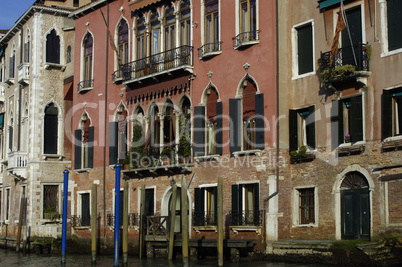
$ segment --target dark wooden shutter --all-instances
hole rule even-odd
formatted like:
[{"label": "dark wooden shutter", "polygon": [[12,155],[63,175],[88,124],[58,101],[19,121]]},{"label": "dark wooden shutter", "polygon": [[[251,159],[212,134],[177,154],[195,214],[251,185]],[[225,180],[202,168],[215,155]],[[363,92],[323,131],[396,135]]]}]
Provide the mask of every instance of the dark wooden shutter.
[{"label": "dark wooden shutter", "polygon": [[145,192],[145,215],[148,216],[153,216],[154,214],[154,189],[146,189]]},{"label": "dark wooden shutter", "polygon": [[336,149],[339,145],[339,144],[343,142],[343,104],[342,102],[338,100],[334,100],[332,103],[331,112],[331,138],[332,150]]},{"label": "dark wooden shutter", "polygon": [[214,202],[214,225],[217,225],[218,209],[218,189],[217,187],[213,187]]},{"label": "dark wooden shutter", "polygon": [[295,110],[289,110],[289,152],[298,150],[298,112]]},{"label": "dark wooden shutter", "polygon": [[93,163],[94,145],[94,126],[90,126],[92,127],[89,127],[88,144],[88,168],[93,168]]},{"label": "dark wooden shutter", "polygon": [[313,43],[312,30],[312,26],[311,24],[307,24],[307,25],[301,27],[297,29],[298,47],[298,61],[299,75],[313,71]]},{"label": "dark wooden shutter", "polygon": [[[127,152],[127,123],[128,122],[124,121],[123,131],[119,132],[119,133],[121,136],[121,141],[119,155],[119,159],[125,159]],[[121,121],[120,123],[122,123]]]},{"label": "dark wooden shutter", "polygon": [[57,149],[58,129],[58,119],[57,115],[46,114],[45,116],[44,129],[44,154],[57,154]]},{"label": "dark wooden shutter", "polygon": [[81,194],[81,226],[89,226],[90,224],[90,200],[89,193],[84,193],[86,194]]},{"label": "dark wooden shutter", "polygon": [[194,226],[201,226],[205,225],[204,219],[205,211],[204,202],[205,204],[205,196],[204,189],[202,188],[195,188],[194,195],[195,193],[195,204],[194,208],[195,208],[194,222]]},{"label": "dark wooden shutter", "polygon": [[391,51],[397,49],[402,48],[402,36],[400,33],[400,28],[402,24],[402,1],[398,0],[387,0],[387,5],[388,39],[388,50]]},{"label": "dark wooden shutter", "polygon": [[109,125],[109,165],[112,165],[117,163],[118,153],[118,122],[110,122]]},{"label": "dark wooden shutter", "polygon": [[9,147],[10,151],[13,151],[13,127],[11,126],[9,126]]},{"label": "dark wooden shutter", "polygon": [[260,199],[259,194],[259,183],[255,183],[254,186],[254,221],[254,225],[258,226],[259,224],[260,226],[260,216],[263,214],[260,214],[260,207],[259,203]]},{"label": "dark wooden shutter", "polygon": [[264,94],[260,93],[262,94],[256,94],[255,97],[255,145],[255,149],[264,149],[265,147],[265,138],[264,133],[265,135],[264,114]]},{"label": "dark wooden shutter", "polygon": [[382,112],[381,117],[382,115],[382,140],[393,135],[392,128],[393,121],[392,120],[392,113],[393,109],[392,102],[392,91],[390,90],[384,90],[382,96]]},{"label": "dark wooden shutter", "polygon": [[315,106],[313,105],[308,108],[309,112],[309,114],[306,120],[306,125],[307,143],[308,147],[311,148],[315,149],[316,145],[315,130]]},{"label": "dark wooden shutter", "polygon": [[223,153],[223,131],[223,117],[222,119],[223,109],[222,102],[217,102],[216,115],[216,141],[216,153],[220,155],[224,154]]},{"label": "dark wooden shutter", "polygon": [[362,102],[362,95],[351,98],[351,105],[350,112],[351,116],[350,120],[351,136],[351,141],[353,142],[362,141],[363,139],[363,121]]},{"label": "dark wooden shutter", "polygon": [[240,116],[241,110],[241,99],[229,99],[229,106],[230,128],[230,153],[236,152],[237,151],[241,151],[241,120]]},{"label": "dark wooden shutter", "polygon": [[239,185],[232,185],[232,212],[231,225],[239,225],[239,218],[241,218],[241,209],[240,198],[239,200],[240,195],[239,191],[240,191]]},{"label": "dark wooden shutter", "polygon": [[82,131],[79,129],[78,129],[74,131],[76,132],[75,133],[74,138],[75,136],[74,143],[74,169],[81,169],[81,158],[82,140]]},{"label": "dark wooden shutter", "polygon": [[205,154],[205,107],[203,106],[197,106],[195,107],[194,108],[194,156],[204,156]]}]

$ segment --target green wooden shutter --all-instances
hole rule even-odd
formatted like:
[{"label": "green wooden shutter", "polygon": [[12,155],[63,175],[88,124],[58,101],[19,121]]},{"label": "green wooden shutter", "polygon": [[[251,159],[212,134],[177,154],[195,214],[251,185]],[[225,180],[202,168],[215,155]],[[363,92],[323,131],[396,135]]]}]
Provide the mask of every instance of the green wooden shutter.
[{"label": "green wooden shutter", "polygon": [[388,43],[388,50],[391,51],[397,49],[402,48],[402,36],[400,33],[400,28],[402,24],[402,1],[400,0],[387,0],[387,9]]},{"label": "green wooden shutter", "polygon": [[217,225],[217,221],[218,209],[218,191],[217,187],[213,187],[213,194],[215,199],[214,204],[214,225]]},{"label": "green wooden shutter", "polygon": [[260,202],[259,191],[259,183],[255,183],[254,186],[254,225],[258,226],[259,225],[260,209],[259,200]]},{"label": "green wooden shutter", "polygon": [[298,112],[295,110],[289,110],[289,152],[298,150],[298,124],[297,120],[298,116]]},{"label": "green wooden shutter", "polygon": [[222,102],[217,102],[216,111],[216,137],[215,135],[216,141],[216,153],[220,155],[224,154],[223,153],[223,129],[223,117],[222,119],[223,109]]},{"label": "green wooden shutter", "polygon": [[109,165],[112,165],[117,163],[118,153],[118,122],[110,122],[109,125]]},{"label": "green wooden shutter", "polygon": [[313,43],[312,26],[310,23],[299,28],[297,28],[298,48],[298,61],[299,75],[313,71],[314,64],[313,63]]},{"label": "green wooden shutter", "polygon": [[194,156],[204,156],[205,154],[205,107],[203,106],[198,106],[194,107],[194,143],[193,141],[194,147]]},{"label": "green wooden shutter", "polygon": [[307,144],[310,148],[315,149],[316,145],[315,130],[316,132],[315,125],[315,106],[313,105],[308,108],[309,112],[309,114],[306,121],[306,128],[307,140]]},{"label": "green wooden shutter", "polygon": [[350,120],[351,136],[351,141],[353,142],[362,141],[363,139],[363,121],[362,102],[362,95],[351,98],[351,105],[350,112],[351,116]]},{"label": "green wooden shutter", "polygon": [[332,150],[336,149],[342,141],[340,140],[343,140],[343,104],[342,102],[338,100],[334,100],[332,103],[331,112],[331,140]]},{"label": "green wooden shutter", "polygon": [[90,126],[92,127],[89,127],[88,144],[88,168],[93,168],[93,163],[94,145],[94,126]]},{"label": "green wooden shutter", "polygon": [[262,94],[256,94],[255,97],[255,148],[258,149],[264,149],[265,145],[265,139],[264,132],[265,134],[264,115],[264,94],[260,93]]},{"label": "green wooden shutter", "polygon": [[241,117],[240,119],[241,111],[241,99],[229,99],[229,106],[230,128],[230,153],[241,151]]},{"label": "green wooden shutter", "polygon": [[78,130],[75,130],[74,151],[74,169],[81,169],[81,158],[82,140],[82,132],[80,129],[76,129]]},{"label": "green wooden shutter", "polygon": [[194,201],[195,199],[194,213],[195,211],[194,218],[194,226],[201,226],[205,225],[204,220],[204,215],[205,211],[204,204],[205,200],[204,199],[204,189],[202,188],[195,188],[194,192],[195,196]]},{"label": "green wooden shutter", "polygon": [[392,128],[393,124],[392,115],[393,108],[392,103],[392,91],[390,90],[384,90],[382,96],[382,115],[381,113],[382,119],[382,140],[393,135]]}]

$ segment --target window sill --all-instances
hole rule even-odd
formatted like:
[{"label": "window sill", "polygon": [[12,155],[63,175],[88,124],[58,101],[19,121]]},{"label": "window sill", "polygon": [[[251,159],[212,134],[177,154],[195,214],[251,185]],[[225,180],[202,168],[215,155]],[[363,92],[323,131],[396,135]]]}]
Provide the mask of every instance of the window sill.
[{"label": "window sill", "polygon": [[233,50],[238,50],[242,48],[243,48],[257,44],[258,44],[261,42],[258,40],[254,41],[252,41],[244,42],[240,44],[238,46],[232,47],[235,49]]},{"label": "window sill", "polygon": [[318,224],[312,223],[308,224],[293,224],[292,227],[295,228],[306,228],[310,227],[315,228],[313,227],[318,227]]},{"label": "window sill", "polygon": [[235,158],[237,159],[241,156],[245,156],[254,155],[260,157],[261,151],[262,150],[248,150],[244,151],[240,151],[234,152],[232,153]]},{"label": "window sill", "polygon": [[382,58],[394,55],[401,53],[402,53],[402,48],[400,48],[395,50],[394,50],[381,53],[381,56]]},{"label": "window sill", "polygon": [[299,74],[293,76],[292,79],[293,80],[301,79],[307,77],[311,76],[315,76],[316,74],[317,73],[313,71],[311,72],[310,72],[302,74],[299,75]]},{"label": "window sill", "polygon": [[64,157],[63,155],[53,154],[43,154],[43,160],[58,158],[59,161],[62,161]]},{"label": "window sill", "polygon": [[89,226],[77,226],[73,227],[75,230],[89,230],[92,228]]},{"label": "window sill", "polygon": [[82,169],[75,169],[74,172],[78,174],[81,173],[88,172],[89,173],[91,169],[92,168],[84,168]]},{"label": "window sill", "polygon": [[63,71],[65,70],[66,66],[64,65],[54,63],[46,62],[44,66],[44,68],[48,70],[53,69],[57,69]]},{"label": "window sill", "polygon": [[230,226],[230,229],[235,233],[233,234],[238,234],[238,232],[249,231],[255,232],[259,235],[261,235],[262,226]]},{"label": "window sill", "polygon": [[389,137],[383,140],[381,150],[383,152],[395,151],[396,150],[402,149],[402,135],[398,136]]},{"label": "window sill", "polygon": [[87,88],[82,88],[78,90],[78,93],[85,93],[85,92],[93,90],[93,87],[85,87]]},{"label": "window sill", "polygon": [[337,150],[338,154],[338,156],[342,157],[343,156],[347,156],[356,154],[360,154],[364,152],[365,148],[365,141],[357,141],[359,142],[352,143],[348,143],[340,144]]},{"label": "window sill", "polygon": [[9,85],[13,85],[15,83],[15,79],[13,78],[8,78],[3,82]]},{"label": "window sill", "polygon": [[113,79],[113,83],[121,83],[123,81],[123,77],[118,77]]},{"label": "window sill", "polygon": [[210,161],[215,160],[213,161],[219,162],[219,158],[220,156],[219,154],[216,154],[212,155],[208,155],[204,156],[194,157],[195,162],[199,163],[205,161]]},{"label": "window sill", "polygon": [[202,231],[213,231],[217,232],[217,226],[193,226],[193,228],[198,234]]},{"label": "window sill", "polygon": [[222,54],[222,53],[221,49],[220,51],[216,51],[205,53],[203,56],[199,57],[199,60],[201,60],[216,56]]},{"label": "window sill", "polygon": [[54,221],[47,219],[40,219],[40,223],[43,224],[61,224],[62,222],[62,220],[61,219],[53,220]]}]

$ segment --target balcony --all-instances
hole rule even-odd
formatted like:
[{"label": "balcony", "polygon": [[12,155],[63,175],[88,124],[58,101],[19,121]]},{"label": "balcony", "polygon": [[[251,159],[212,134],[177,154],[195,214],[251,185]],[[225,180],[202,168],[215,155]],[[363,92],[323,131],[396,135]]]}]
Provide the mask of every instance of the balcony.
[{"label": "balcony", "polygon": [[0,102],[4,102],[5,101],[4,97],[5,99],[5,92],[6,84],[1,82],[0,83]]},{"label": "balcony", "polygon": [[216,55],[221,54],[221,46],[222,42],[214,42],[212,43],[208,43],[198,48],[198,55],[199,59],[211,57]]},{"label": "balcony", "polygon": [[78,91],[79,93],[83,93],[87,91],[89,91],[93,89],[93,84],[94,80],[93,79],[91,80],[87,80],[81,81],[78,85]]},{"label": "balcony", "polygon": [[264,225],[264,210],[251,210],[249,211],[230,211],[229,216],[230,223],[230,227],[235,234],[237,234],[239,230],[240,231],[254,231],[258,234],[261,234],[261,230],[263,225]]},{"label": "balcony", "polygon": [[9,171],[16,176],[25,179],[27,178],[27,153],[25,152],[9,152],[8,155],[8,166],[7,170]]},{"label": "balcony", "polygon": [[[123,65],[122,71],[123,73],[123,84],[129,84],[137,82],[140,83],[144,80],[149,79],[158,80],[158,77],[164,75],[170,75],[174,72],[178,72],[182,71],[192,73],[193,61],[193,47],[189,46],[183,46],[170,50],[128,63]],[[121,73],[116,73],[115,71],[114,77],[120,77]]]},{"label": "balcony", "polygon": [[361,83],[366,84],[365,78],[367,78],[371,74],[369,71],[369,62],[371,54],[371,45],[359,43],[352,46],[344,47],[338,49],[338,52],[334,59],[333,65],[330,67],[331,51],[326,52],[321,54],[321,58],[319,59],[320,69],[320,79],[324,84],[328,84],[334,88],[333,84],[348,80],[355,80]]},{"label": "balcony", "polygon": [[259,36],[260,30],[253,30],[255,31],[245,32],[241,33],[237,35],[238,36],[232,38],[233,42],[233,45],[234,49],[238,49],[242,47],[253,45],[259,43]]},{"label": "balcony", "polygon": [[[139,214],[137,213],[131,213],[129,214],[128,215],[128,226],[137,229],[139,229]],[[107,214],[107,226],[112,227],[114,227],[115,222],[115,218],[114,214]],[[119,222],[121,228],[123,225],[122,215],[121,218]]]},{"label": "balcony", "polygon": [[29,84],[30,74],[30,64],[28,63],[23,63],[19,65],[17,69],[18,69],[18,83],[25,84]]},{"label": "balcony", "polygon": [[191,169],[194,165],[193,152],[190,144],[188,144],[189,147],[185,147],[186,145],[180,144],[176,144],[171,146],[151,146],[145,149],[132,148],[123,162],[125,169],[121,172],[125,175],[131,178],[154,177],[167,175],[191,173],[192,169]]}]

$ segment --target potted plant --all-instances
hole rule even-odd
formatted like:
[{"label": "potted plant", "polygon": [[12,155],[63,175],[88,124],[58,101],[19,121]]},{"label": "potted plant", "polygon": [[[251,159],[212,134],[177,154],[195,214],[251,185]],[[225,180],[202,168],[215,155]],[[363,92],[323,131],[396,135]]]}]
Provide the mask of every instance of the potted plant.
[{"label": "potted plant", "polygon": [[307,151],[307,147],[304,145],[303,145],[296,151],[291,151],[290,154],[291,155],[290,157],[291,163],[297,163],[301,162],[312,161],[315,157],[316,156],[312,153],[310,153]]},{"label": "potted plant", "polygon": [[133,129],[133,137],[131,146],[130,151],[130,157],[132,156],[134,160],[130,163],[130,168],[139,168],[141,165],[146,167],[149,163],[148,164],[148,160],[144,160],[144,164],[142,164],[143,158],[147,158],[147,154],[145,152],[144,140],[144,136],[143,129],[141,125],[137,123],[138,124],[134,124]]},{"label": "potted plant", "polygon": [[344,137],[344,142],[346,143],[350,143],[351,141],[351,136],[348,132]]},{"label": "potted plant", "polygon": [[167,147],[163,148],[163,149],[161,153],[161,158],[164,166],[165,165],[170,165],[170,161],[172,156],[172,149],[168,147]]},{"label": "potted plant", "polygon": [[185,163],[187,163],[190,161],[188,160],[191,155],[191,145],[186,136],[182,135],[180,138],[179,142],[178,151],[179,158],[183,159],[184,164]]}]

